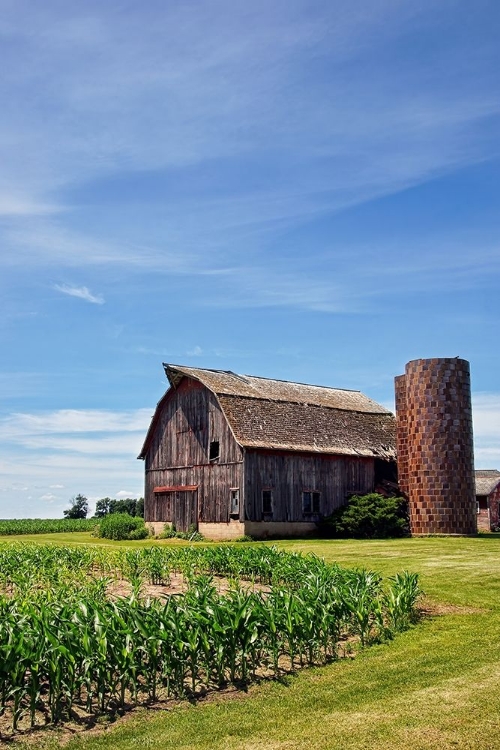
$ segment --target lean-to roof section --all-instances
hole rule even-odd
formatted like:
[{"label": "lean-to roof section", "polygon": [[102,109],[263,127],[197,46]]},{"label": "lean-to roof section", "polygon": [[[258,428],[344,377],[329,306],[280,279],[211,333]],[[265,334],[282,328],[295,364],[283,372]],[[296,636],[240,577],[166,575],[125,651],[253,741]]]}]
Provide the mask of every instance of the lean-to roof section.
[{"label": "lean-to roof section", "polygon": [[475,470],[475,479],[476,495],[486,496],[492,493],[499,483],[500,485],[500,471],[496,470]]}]

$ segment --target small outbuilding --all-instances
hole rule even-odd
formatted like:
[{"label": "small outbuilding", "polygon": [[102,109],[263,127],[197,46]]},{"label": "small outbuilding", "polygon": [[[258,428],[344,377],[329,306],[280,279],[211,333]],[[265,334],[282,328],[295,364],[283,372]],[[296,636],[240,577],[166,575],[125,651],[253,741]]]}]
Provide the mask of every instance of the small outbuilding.
[{"label": "small outbuilding", "polygon": [[139,457],[145,461],[145,520],[159,532],[166,523],[175,524],[177,530],[197,529],[208,538],[229,539],[249,534],[255,537],[301,535],[315,530],[320,519],[345,503],[350,495],[372,492],[380,481],[396,479],[395,418],[391,412],[358,391],[333,388],[236,374],[232,372],[163,364],[170,386],[158,404]]},{"label": "small outbuilding", "polygon": [[500,471],[492,469],[493,470],[475,470],[475,485],[477,508],[477,521],[478,531],[489,531],[498,528],[500,524],[499,517],[500,489]]}]

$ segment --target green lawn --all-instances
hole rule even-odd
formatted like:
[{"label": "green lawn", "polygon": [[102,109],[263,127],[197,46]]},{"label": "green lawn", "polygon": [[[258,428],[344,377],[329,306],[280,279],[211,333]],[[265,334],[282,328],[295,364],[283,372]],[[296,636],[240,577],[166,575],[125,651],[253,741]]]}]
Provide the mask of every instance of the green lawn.
[{"label": "green lawn", "polygon": [[182,540],[159,540],[149,539],[134,541],[121,541],[119,542],[107,539],[94,537],[90,532],[73,532],[71,533],[59,532],[58,533],[40,534],[26,534],[18,535],[0,536],[0,543],[23,542],[31,542],[43,544],[86,545],[118,547],[136,547],[167,544],[174,544],[178,543],[185,544]]},{"label": "green lawn", "polygon": [[[445,608],[445,614],[425,619],[411,630],[399,636],[391,643],[372,647],[358,654],[355,660],[339,662],[326,667],[302,671],[285,684],[268,683],[252,687],[247,694],[221,696],[196,706],[185,704],[168,711],[140,710],[99,731],[61,738],[54,732],[38,734],[37,745],[53,749],[63,744],[69,750],[152,748],[231,750],[360,749],[500,748],[500,538],[493,536],[473,538],[432,538],[383,541],[286,541],[278,545],[290,551],[312,552],[345,565],[372,568],[388,576],[403,568],[420,572],[423,589],[433,601],[456,606]],[[34,536],[33,541],[104,543],[85,534]]]}]

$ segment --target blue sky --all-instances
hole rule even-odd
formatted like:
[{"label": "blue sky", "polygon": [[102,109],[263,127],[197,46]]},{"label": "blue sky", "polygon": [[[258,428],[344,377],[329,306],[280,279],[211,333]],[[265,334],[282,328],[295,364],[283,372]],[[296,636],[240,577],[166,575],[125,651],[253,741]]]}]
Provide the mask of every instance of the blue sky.
[{"label": "blue sky", "polygon": [[471,361],[477,467],[500,468],[500,358],[498,353],[500,256],[500,48],[498,44],[500,8],[496,2],[364,0],[283,1],[89,2],[2,0],[0,20],[2,75],[0,82],[0,286],[3,311],[0,324],[0,517],[61,516],[71,497],[81,492],[91,499],[142,494],[144,466],[136,458],[156,403],[166,388],[161,361],[362,390],[385,405],[393,403],[393,378],[411,358],[458,355]]}]

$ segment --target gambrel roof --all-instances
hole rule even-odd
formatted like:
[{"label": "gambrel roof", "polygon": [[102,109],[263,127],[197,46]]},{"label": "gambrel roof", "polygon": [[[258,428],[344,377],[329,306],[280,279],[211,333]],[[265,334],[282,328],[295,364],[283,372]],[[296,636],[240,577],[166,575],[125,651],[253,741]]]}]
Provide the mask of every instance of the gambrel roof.
[{"label": "gambrel roof", "polygon": [[[164,364],[166,374],[172,388],[176,388],[185,376],[198,381],[214,393],[238,443],[243,447],[279,450],[313,452],[395,459],[395,419],[391,412],[358,391],[339,389],[237,374],[231,372]],[[145,457],[155,422],[154,417],[140,457]]]},{"label": "gambrel roof", "polygon": [[500,482],[500,471],[496,470],[475,470],[475,477],[476,495],[486,496],[492,493]]}]

